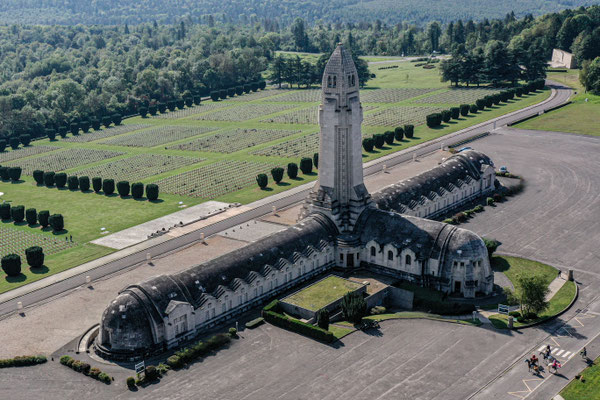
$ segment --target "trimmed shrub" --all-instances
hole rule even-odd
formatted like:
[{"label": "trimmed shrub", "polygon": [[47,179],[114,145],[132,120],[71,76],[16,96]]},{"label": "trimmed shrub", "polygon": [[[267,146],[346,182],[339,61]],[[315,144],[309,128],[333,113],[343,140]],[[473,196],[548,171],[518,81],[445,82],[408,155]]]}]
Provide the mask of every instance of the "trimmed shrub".
[{"label": "trimmed shrub", "polygon": [[232,327],[230,329],[229,327],[228,333],[232,338],[237,337],[237,333],[238,333],[236,328]]},{"label": "trimmed shrub", "polygon": [[494,105],[494,100],[492,96],[488,95],[486,96],[484,96],[483,100],[484,100],[486,107],[490,108],[491,107]]},{"label": "trimmed shrub", "polygon": [[128,181],[119,181],[117,184],[117,188],[118,194],[122,197],[124,197],[129,196],[130,190],[130,185]]},{"label": "trimmed shrub", "polygon": [[193,101],[195,105],[200,105],[202,99],[200,95],[196,95],[194,96],[193,97]]},{"label": "trimmed shrub", "polygon": [[482,212],[484,211],[484,207],[481,205],[476,205],[478,206],[474,207],[473,211],[475,211],[477,213]]},{"label": "trimmed shrub", "polygon": [[108,384],[110,384],[112,379],[111,378],[109,375],[103,372],[101,372],[97,375],[97,379],[102,382]]},{"label": "trimmed shrub", "polygon": [[29,145],[31,142],[31,136],[27,134],[22,134],[24,135],[20,135],[19,138],[20,142],[24,145],[22,146],[29,146]]},{"label": "trimmed shrub", "polygon": [[43,210],[38,213],[38,221],[42,228],[47,228],[45,227],[49,226],[49,220],[50,214],[48,210]]},{"label": "trimmed shrub", "polygon": [[462,116],[467,116],[470,110],[470,108],[469,104],[461,104],[459,108],[460,114]]},{"label": "trimmed shrub", "polygon": [[3,271],[10,277],[15,277],[21,275],[21,259],[19,255],[15,254],[9,254],[1,258],[1,266]]},{"label": "trimmed shrub", "polygon": [[37,210],[34,208],[30,208],[25,211],[25,220],[27,221],[28,225],[32,226],[37,224]]},{"label": "trimmed shrub", "polygon": [[85,192],[89,190],[90,188],[90,180],[88,176],[82,176],[78,178],[79,189],[83,192]]},{"label": "trimmed shrub", "polygon": [[14,136],[9,138],[9,143],[12,149],[15,150],[19,147],[20,141],[18,137],[14,137]]},{"label": "trimmed shrub", "polygon": [[192,107],[194,104],[193,98],[191,97],[187,97],[184,99],[185,105],[185,106],[190,107]]},{"label": "trimmed shrub", "polygon": [[482,99],[477,99],[475,103],[479,111],[480,110],[484,110],[486,106],[486,102]]},{"label": "trimmed shrub", "polygon": [[167,105],[165,103],[161,102],[160,104],[159,102],[157,106],[160,113],[163,114],[165,113],[167,109]]},{"label": "trimmed shrub", "polygon": [[49,224],[52,228],[54,232],[60,232],[65,229],[64,228],[64,220],[62,215],[60,214],[54,214],[49,217]]},{"label": "trimmed shrub", "polygon": [[21,167],[12,167],[8,168],[8,174],[10,178],[13,182],[16,182],[20,180],[22,169],[21,171]]},{"label": "trimmed shrub", "polygon": [[473,114],[478,112],[479,110],[478,106],[475,104],[471,104],[469,107],[469,112]]},{"label": "trimmed shrub", "polygon": [[26,258],[28,265],[33,268],[41,268],[44,264],[44,260],[45,256],[41,247],[37,246],[33,246],[25,249]]},{"label": "trimmed shrub", "polygon": [[183,99],[180,99],[176,100],[176,102],[177,108],[181,110],[184,109],[185,105],[185,101]]},{"label": "trimmed shrub", "polygon": [[295,163],[289,163],[287,166],[287,174],[290,179],[296,179],[298,174],[298,165]]},{"label": "trimmed shrub", "polygon": [[60,172],[62,173],[57,173],[54,178],[56,187],[58,188],[62,188],[66,185],[67,179],[67,175],[68,174]]},{"label": "trimmed shrub", "polygon": [[145,380],[150,381],[155,381],[159,376],[158,372],[155,366],[151,365],[150,365],[145,368],[145,372],[144,376]]},{"label": "trimmed shrub", "polygon": [[243,86],[237,86],[236,85],[235,90],[236,95],[240,96],[244,93],[244,89]]},{"label": "trimmed shrub", "polygon": [[101,129],[101,122],[100,120],[96,118],[92,118],[91,121],[91,125],[94,130],[97,131]]},{"label": "trimmed shrub", "polygon": [[47,358],[42,355],[37,356],[17,356],[13,358],[9,359],[0,359],[0,368],[18,367],[29,366],[40,364],[47,362]]},{"label": "trimmed shrub", "polygon": [[401,127],[396,127],[394,131],[394,136],[396,141],[402,141],[404,136],[404,129]]},{"label": "trimmed shrub", "polygon": [[363,317],[367,315],[367,305],[362,294],[357,292],[347,292],[342,299],[341,306],[342,312],[344,319],[355,323],[359,323]]},{"label": "trimmed shrub", "polygon": [[258,82],[252,82],[251,84],[250,82],[251,88],[251,90],[254,92],[258,91],[259,87],[259,86]]},{"label": "trimmed shrub", "polygon": [[319,153],[314,153],[313,156],[313,163],[315,168],[318,168],[319,158]]},{"label": "trimmed shrub", "polygon": [[329,315],[329,311],[326,309],[322,309],[317,312],[317,326],[322,329],[327,331],[329,327],[329,319],[330,321]]},{"label": "trimmed shrub", "polygon": [[251,85],[249,84],[244,84],[243,87],[245,94],[250,93],[251,89]]},{"label": "trimmed shrub", "polygon": [[386,131],[384,134],[384,139],[386,144],[390,145],[393,144],[394,140],[394,132],[392,131]]},{"label": "trimmed shrub", "polygon": [[300,170],[301,170],[303,174],[308,174],[312,172],[313,165],[312,160],[311,158],[307,157],[303,157],[300,162]]},{"label": "trimmed shrub", "polygon": [[227,89],[227,93],[228,97],[234,97],[235,95],[235,87],[232,87]]},{"label": "trimmed shrub", "polygon": [[452,217],[453,221],[458,222],[465,222],[467,218],[467,216],[464,212],[460,212],[458,213],[457,213]]},{"label": "trimmed shrub", "polygon": [[136,384],[135,378],[133,377],[129,377],[126,379],[126,383],[129,389],[131,389],[135,388]]},{"label": "trimmed shrub", "polygon": [[211,91],[210,93],[210,97],[212,101],[216,101],[215,102],[219,100],[219,92],[217,91]]},{"label": "trimmed shrub", "polygon": [[76,122],[74,122],[70,124],[69,129],[72,134],[73,135],[75,136],[79,134],[79,124]]},{"label": "trimmed shrub", "polygon": [[103,124],[106,128],[110,127],[110,126],[112,122],[112,118],[109,116],[104,116],[102,119],[102,126]]},{"label": "trimmed shrub", "polygon": [[366,138],[362,140],[362,145],[365,151],[368,152],[372,152],[373,150],[374,144],[374,140],[371,138]]},{"label": "trimmed shrub", "polygon": [[103,191],[105,195],[112,195],[114,192],[115,188],[115,184],[113,179],[104,179],[102,183],[102,191]]},{"label": "trimmed shrub", "polygon": [[264,318],[260,317],[246,323],[245,326],[248,329],[253,329],[264,323]]},{"label": "trimmed shrub", "polygon": [[11,208],[10,203],[4,203],[0,204],[0,219],[5,220],[10,220],[11,218]]},{"label": "trimmed shrub", "polygon": [[442,117],[442,121],[444,122],[448,122],[451,120],[452,116],[452,112],[449,110],[443,110],[441,113]]},{"label": "trimmed shrub", "polygon": [[92,185],[94,192],[99,193],[102,189],[102,179],[99,177],[93,177],[92,180]]},{"label": "trimmed shrub", "polygon": [[4,166],[0,166],[0,179],[4,181],[9,180],[10,180],[10,177],[8,171],[8,167]]},{"label": "trimmed shrub", "polygon": [[42,185],[44,182],[44,171],[40,170],[34,170],[33,173],[33,177],[36,182],[38,185]]},{"label": "trimmed shrub", "polygon": [[500,94],[495,94],[491,96],[492,100],[495,105],[498,105],[502,100],[502,98]]},{"label": "trimmed shrub", "polygon": [[101,374],[101,372],[98,368],[94,367],[90,369],[89,376],[93,378],[98,379],[99,375]]},{"label": "trimmed shrub", "polygon": [[80,122],[80,127],[81,129],[84,133],[88,133],[90,128],[90,122],[85,120]]},{"label": "trimmed shrub", "polygon": [[131,184],[131,194],[134,199],[139,199],[143,197],[144,193],[144,187],[143,183],[138,182]]},{"label": "trimmed shrub", "polygon": [[180,357],[176,355],[171,355],[173,356],[168,357],[166,361],[167,365],[172,368],[175,369],[181,368],[183,365],[183,363]]},{"label": "trimmed shrub", "polygon": [[52,129],[45,129],[45,134],[48,138],[50,141],[54,141],[56,137],[56,130]]},{"label": "trimmed shrub", "polygon": [[335,337],[332,332],[327,331],[320,328],[288,317],[282,314],[278,313],[278,301],[275,300],[262,310],[262,316],[266,321],[272,324],[313,338],[328,343],[335,341]]},{"label": "trimmed shrub", "polygon": [[64,138],[66,137],[68,132],[68,128],[65,126],[60,126],[58,129],[58,134],[62,137],[60,138]]},{"label": "trimmed shrub", "polygon": [[6,148],[7,144],[6,140],[2,139],[0,139],[0,152],[4,152]]},{"label": "trimmed shrub", "polygon": [[525,93],[525,91],[523,87],[519,86],[520,87],[515,88],[515,95],[518,97],[522,97]]},{"label": "trimmed shrub", "polygon": [[438,113],[433,113],[426,116],[426,121],[427,125],[429,128],[433,128],[441,125],[442,119],[442,114]]},{"label": "trimmed shrub", "polygon": [[460,116],[461,112],[461,108],[457,107],[452,107],[451,109],[450,107],[451,118],[454,119],[458,119]]},{"label": "trimmed shrub", "polygon": [[280,183],[283,178],[284,173],[284,169],[280,167],[276,167],[271,170],[271,175],[275,183]]},{"label": "trimmed shrub", "polygon": [[67,179],[67,185],[68,189],[74,191],[74,190],[78,190],[79,186],[79,180],[77,176],[69,176]]},{"label": "trimmed shrub", "polygon": [[117,113],[111,116],[112,121],[116,127],[117,126],[120,125],[122,121],[122,115]]},{"label": "trimmed shrub", "polygon": [[25,210],[23,205],[16,205],[18,206],[13,206],[11,209],[11,214],[12,220],[16,223],[22,223],[25,217]]},{"label": "trimmed shrub", "polygon": [[150,184],[146,185],[146,196],[149,201],[154,201],[158,200],[159,196],[159,189],[158,185],[154,184]]},{"label": "trimmed shrub", "polygon": [[375,147],[380,149],[384,147],[385,143],[385,139],[383,134],[374,134],[373,137]]},{"label": "trimmed shrub", "polygon": [[261,189],[265,189],[267,187],[268,183],[268,178],[266,174],[262,173],[256,176],[256,180],[258,185]]},{"label": "trimmed shrub", "polygon": [[158,108],[156,104],[155,104],[148,106],[148,113],[153,116],[157,114]]},{"label": "trimmed shrub", "polygon": [[258,86],[260,90],[264,90],[266,87],[266,82],[263,80],[262,80],[258,82]]},{"label": "trimmed shrub", "polygon": [[486,200],[486,204],[490,206],[494,205],[495,202],[493,198],[491,197],[487,197]]},{"label": "trimmed shrub", "polygon": [[492,196],[495,202],[501,202],[503,199],[502,195],[498,193],[494,193],[493,196]]},{"label": "trimmed shrub", "polygon": [[227,91],[226,89],[222,89],[220,90],[219,91],[219,98],[223,100],[227,98]]},{"label": "trimmed shrub", "polygon": [[148,113],[148,108],[144,107],[139,107],[138,111],[140,116],[143,118],[146,118]]}]

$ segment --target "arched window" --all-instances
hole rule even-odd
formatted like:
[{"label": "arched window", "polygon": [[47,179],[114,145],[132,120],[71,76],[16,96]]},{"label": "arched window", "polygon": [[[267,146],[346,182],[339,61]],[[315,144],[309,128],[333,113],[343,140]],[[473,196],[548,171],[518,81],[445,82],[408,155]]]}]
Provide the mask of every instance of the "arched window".
[{"label": "arched window", "polygon": [[407,265],[411,265],[412,260],[410,255],[407,254],[405,258],[405,264]]},{"label": "arched window", "polygon": [[335,88],[336,88],[337,84],[337,80],[335,74],[333,77],[333,83],[332,87]]},{"label": "arched window", "polygon": [[393,260],[393,251],[389,250],[388,253],[388,260],[391,260],[389,261]]},{"label": "arched window", "polygon": [[332,77],[330,76],[328,76],[327,81],[327,87],[330,88],[332,87]]},{"label": "arched window", "polygon": [[351,86],[355,86],[355,77],[353,74],[351,77]]},{"label": "arched window", "polygon": [[376,256],[376,250],[375,246],[372,246],[370,252],[372,257]]}]

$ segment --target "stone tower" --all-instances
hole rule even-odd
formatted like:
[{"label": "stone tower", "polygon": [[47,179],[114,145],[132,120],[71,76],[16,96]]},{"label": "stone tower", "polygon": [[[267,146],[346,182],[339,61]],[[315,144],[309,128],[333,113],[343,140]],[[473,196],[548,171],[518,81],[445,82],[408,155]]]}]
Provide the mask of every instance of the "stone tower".
[{"label": "stone tower", "polygon": [[363,112],[359,97],[359,82],[356,68],[351,56],[339,43],[326,65],[322,80],[322,97],[319,109],[320,140],[319,155],[319,178],[312,190],[301,213],[301,217],[317,212],[324,214],[333,220],[342,234],[351,232],[361,212],[372,203],[363,182],[361,123],[363,119]]}]

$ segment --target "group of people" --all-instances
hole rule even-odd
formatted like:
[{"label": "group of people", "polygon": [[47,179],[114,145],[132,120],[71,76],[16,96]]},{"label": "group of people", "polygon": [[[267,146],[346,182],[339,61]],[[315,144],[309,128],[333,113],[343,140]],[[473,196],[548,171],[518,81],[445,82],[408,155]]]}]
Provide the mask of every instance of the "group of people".
[{"label": "group of people", "polygon": [[[555,372],[562,367],[558,360],[551,355],[551,348],[548,344],[545,349],[540,352],[546,362],[546,364],[550,370],[554,369],[554,373]],[[531,372],[532,368],[535,374],[538,374],[540,370],[540,363],[538,358],[534,353],[531,357],[525,360],[528,366],[528,370]]]}]

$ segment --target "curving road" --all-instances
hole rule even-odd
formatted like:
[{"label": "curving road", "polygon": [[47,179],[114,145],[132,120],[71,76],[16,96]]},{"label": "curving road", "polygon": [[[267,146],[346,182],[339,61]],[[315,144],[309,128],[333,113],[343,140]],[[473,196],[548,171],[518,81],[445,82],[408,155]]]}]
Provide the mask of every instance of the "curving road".
[{"label": "curving road", "polygon": [[[78,270],[79,266],[64,273],[68,276],[62,279],[60,273],[14,290],[0,296],[0,318],[16,312],[17,302],[21,302],[24,308],[82,285],[88,275],[94,280],[132,267],[146,260],[146,253],[156,255],[171,252],[199,241],[201,233],[209,236],[267,214],[271,212],[274,205],[278,209],[285,208],[304,200],[313,184],[309,183],[278,195],[275,195],[248,205],[251,209],[227,219],[175,238],[155,244],[151,241],[147,241],[147,246],[133,253],[131,249],[122,249],[123,257],[106,263],[92,269]],[[464,141],[526,117],[534,115],[567,102],[572,94],[571,89],[553,81],[546,81],[552,91],[551,96],[543,102],[479,124],[370,162],[364,165],[364,176],[380,172],[384,164],[388,167],[412,160],[414,155],[421,156],[438,150],[442,143],[447,146]]]}]

